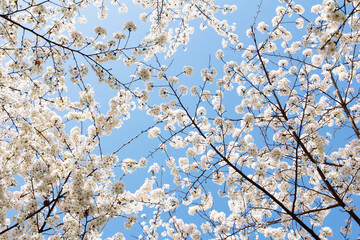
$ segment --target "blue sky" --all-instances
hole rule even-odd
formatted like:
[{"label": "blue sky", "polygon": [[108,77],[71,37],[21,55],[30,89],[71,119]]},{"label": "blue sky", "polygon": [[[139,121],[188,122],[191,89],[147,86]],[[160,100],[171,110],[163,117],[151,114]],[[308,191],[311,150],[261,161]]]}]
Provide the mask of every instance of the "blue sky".
[{"label": "blue sky", "polygon": [[[195,33],[191,37],[190,45],[186,46],[186,50],[179,48],[177,53],[170,59],[161,61],[165,64],[173,61],[170,71],[176,74],[182,71],[183,65],[190,65],[195,68],[194,75],[190,77],[182,77],[180,80],[187,84],[201,80],[200,74],[200,70],[208,66],[210,60],[211,64],[217,68],[220,73],[222,70],[222,65],[215,57],[215,53],[217,49],[221,48],[221,38],[214,31],[209,28],[205,31],[201,31],[198,27],[202,21],[196,20],[192,22],[195,29]],[[109,16],[107,20],[98,20],[96,16],[96,9],[92,7],[82,12],[88,19],[88,23],[79,25],[79,30],[91,33],[96,25],[106,26],[109,35],[117,31],[122,31],[123,24],[127,21],[134,21],[138,26],[138,30],[132,34],[129,45],[137,43],[146,33],[148,24],[140,23],[138,15],[142,12],[141,8],[133,5],[131,1],[124,1],[127,5],[129,9],[128,13],[119,15],[116,8],[110,9]],[[135,111],[131,113],[131,119],[125,122],[122,128],[115,130],[111,136],[102,138],[102,150],[107,153],[112,153],[120,146],[127,142],[131,137],[148,128],[151,121],[151,117],[145,116],[145,112]],[[259,0],[250,1],[242,0],[240,1],[218,1],[218,5],[225,4],[237,4],[238,8],[237,12],[223,17],[230,22],[236,22],[237,32],[245,46],[250,43],[245,34],[246,29],[250,27],[254,20],[254,16],[258,10]],[[117,153],[120,159],[127,158],[139,159],[146,156],[157,147],[160,142],[157,140],[149,140],[146,133]],[[102,112],[106,112],[108,108],[108,100],[116,93],[108,89],[107,85],[103,84],[98,84],[96,78],[89,75],[87,80],[95,90],[96,99],[100,102]],[[130,231],[125,230],[122,219],[117,219],[112,221],[105,227],[103,237],[108,237],[119,231],[122,232],[131,239],[132,234],[137,235],[140,229],[137,227]],[[261,20],[271,24],[271,19],[275,14],[275,9],[279,1],[271,0],[264,0],[260,9],[259,21]],[[127,176],[124,180],[128,189],[134,192],[141,184],[143,178],[152,176],[144,170],[140,170],[133,176]],[[121,80],[128,81],[130,75],[134,73],[134,67],[125,67],[121,60],[115,63],[111,64],[115,75]],[[336,227],[339,224],[343,225],[346,218],[343,213],[339,212],[339,218],[333,218],[327,222],[334,227],[334,239],[341,238]],[[156,153],[153,158],[149,158],[149,162],[156,162],[160,165],[165,165],[166,156],[160,153]],[[310,13],[309,5],[314,4],[315,1],[298,1]],[[218,202],[217,205],[225,211],[227,207],[227,203]],[[69,89],[68,94],[75,99],[77,90],[73,91]],[[232,50],[228,49],[224,49],[225,55],[233,56]],[[185,154],[173,150],[174,156],[181,156]],[[200,218],[194,217],[194,220],[200,222]],[[339,146],[344,139],[339,139]],[[155,98],[154,104],[160,98]],[[171,181],[172,177],[165,177]],[[229,104],[232,104],[230,99]]]}]

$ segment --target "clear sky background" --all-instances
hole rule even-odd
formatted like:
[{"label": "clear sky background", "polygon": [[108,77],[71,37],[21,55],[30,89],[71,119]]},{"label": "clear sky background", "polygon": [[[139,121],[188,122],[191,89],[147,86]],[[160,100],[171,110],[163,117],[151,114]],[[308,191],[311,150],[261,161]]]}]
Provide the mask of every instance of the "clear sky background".
[{"label": "clear sky background", "polygon": [[[197,20],[189,23],[195,27],[195,32],[191,37],[190,44],[186,46],[186,50],[179,48],[177,53],[172,56],[170,60],[161,60],[165,65],[173,61],[170,71],[176,74],[181,72],[184,65],[188,65],[193,66],[195,70],[193,76],[189,77],[182,76],[180,80],[186,83],[193,82],[192,86],[197,82],[201,83],[200,70],[208,66],[210,61],[211,65],[218,69],[218,73],[222,71],[222,65],[215,57],[215,53],[221,46],[221,38],[210,28],[203,32],[199,28],[201,21]],[[96,8],[90,7],[81,13],[87,17],[88,22],[79,26],[78,30],[91,33],[96,25],[106,26],[109,35],[117,31],[122,31],[123,24],[127,21],[133,21],[138,25],[138,30],[133,32],[128,46],[136,45],[145,34],[149,25],[140,22],[139,15],[143,10],[139,7],[133,5],[131,1],[125,1],[129,9],[128,13],[122,14],[118,14],[116,7],[110,9],[109,16],[106,20],[98,20]],[[102,138],[102,149],[104,153],[111,153],[127,142],[133,136],[148,128],[152,122],[152,118],[146,116],[145,112],[133,111],[130,120],[125,122],[122,128],[115,130],[111,136]],[[235,13],[223,16],[229,23],[236,22],[237,32],[246,47],[251,41],[246,37],[245,32],[251,25],[258,10],[259,0],[239,0],[237,1],[217,1],[218,5],[227,4],[235,4],[239,7]],[[161,143],[157,140],[148,140],[147,132],[117,153],[119,159],[132,158],[137,160],[148,155]],[[96,77],[89,75],[87,81],[92,85],[95,90],[96,99],[100,103],[102,112],[107,113],[109,99],[117,93],[110,90],[106,84],[98,84]],[[112,236],[115,232],[123,232],[130,240],[132,235],[138,235],[140,230],[140,226],[136,226],[131,230],[126,230],[123,225],[123,220],[119,218],[108,223],[104,230],[103,238]],[[264,0],[260,9],[259,21],[264,21],[271,26],[271,18],[276,14],[275,9],[279,2],[275,0]],[[143,183],[143,179],[152,175],[145,170],[139,170],[133,175],[127,176],[124,180],[127,190],[134,191]],[[118,79],[125,82],[129,81],[129,75],[134,74],[134,67],[126,67],[122,61],[111,64],[114,72]],[[338,217],[331,219],[325,223],[332,226],[334,233],[333,239],[340,239],[344,238],[340,234],[338,225],[343,226],[346,216],[342,213],[338,211]],[[160,165],[165,165],[166,156],[159,152],[150,157],[148,165],[150,166],[152,162],[156,162]],[[310,12],[309,6],[321,1],[302,0],[297,2],[305,7],[306,12]],[[232,56],[240,62],[241,56],[235,56],[232,50],[224,48],[225,56]],[[227,212],[227,202],[217,202],[217,206]],[[77,89],[73,90],[69,87],[69,95],[73,98],[77,98]],[[192,217],[188,219],[188,223],[193,222],[201,223],[199,217]],[[356,239],[358,228],[354,225],[353,229],[354,233],[350,239]],[[339,146],[341,146],[345,138],[339,137]],[[175,150],[173,152],[175,156],[184,156]],[[165,175],[165,179],[172,182],[172,177]],[[155,103],[161,99],[155,97]],[[144,212],[151,213],[153,209]],[[298,36],[294,34],[295,40]],[[159,90],[154,90],[155,94]],[[143,220],[139,218],[140,223]]]}]

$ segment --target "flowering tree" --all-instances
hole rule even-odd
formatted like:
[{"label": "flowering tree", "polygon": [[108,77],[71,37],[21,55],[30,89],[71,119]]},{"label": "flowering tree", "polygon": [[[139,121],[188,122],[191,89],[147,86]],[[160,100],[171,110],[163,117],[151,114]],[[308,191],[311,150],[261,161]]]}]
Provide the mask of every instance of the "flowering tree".
[{"label": "flowering tree", "polygon": [[[270,23],[262,21],[261,4],[246,35],[236,29],[236,25],[225,21],[224,16],[242,14],[238,6],[209,0],[159,0],[155,1],[135,0],[127,5],[121,1],[93,0],[2,0],[0,4],[0,122],[0,235],[2,239],[97,239],[106,233],[104,226],[121,217],[123,223],[111,239],[122,239],[126,229],[133,229],[131,234],[141,238],[208,239],[247,239],[258,236],[276,239],[326,239],[334,235],[346,239],[359,231],[360,219],[356,204],[360,190],[360,133],[358,125],[360,118],[360,85],[358,44],[360,40],[360,0],[324,0],[306,8],[291,0],[280,0]],[[192,66],[175,66],[171,61],[181,55],[197,27],[190,26],[197,21],[203,31],[214,31],[222,38],[222,47],[214,53],[217,60],[210,60],[200,72]],[[141,26],[131,21],[123,21],[121,31],[110,34],[110,25],[96,26],[92,32],[81,30],[95,5],[99,19],[118,19],[131,5],[142,7]],[[132,114],[148,115],[153,121],[146,121],[146,127],[127,137],[124,144],[114,145],[111,152],[102,144],[109,135],[115,138]],[[123,148],[147,136],[156,146],[143,158],[131,159]],[[104,88],[110,89],[111,96],[106,110],[100,106],[95,95]],[[141,183],[139,189],[132,189],[126,179],[135,176]],[[123,64],[134,72],[131,76],[125,76],[118,66]],[[142,39],[132,37],[140,28],[145,29]],[[111,12],[115,5],[118,13]]]}]

